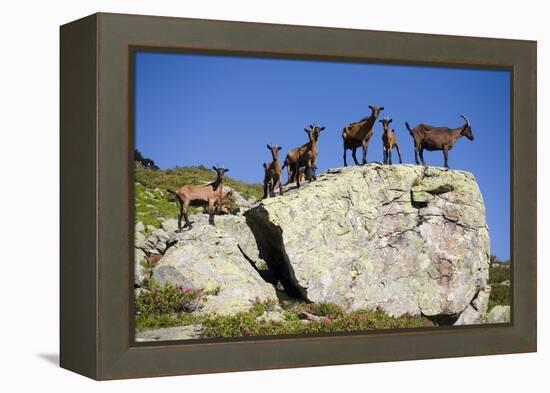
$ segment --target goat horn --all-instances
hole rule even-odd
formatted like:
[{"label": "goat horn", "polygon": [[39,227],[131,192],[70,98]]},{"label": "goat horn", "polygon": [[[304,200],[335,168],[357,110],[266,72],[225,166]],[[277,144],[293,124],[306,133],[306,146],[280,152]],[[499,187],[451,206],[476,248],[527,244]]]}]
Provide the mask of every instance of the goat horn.
[{"label": "goat horn", "polygon": [[462,114],[460,115],[466,122],[468,127],[469,125],[470,127],[470,122],[466,116]]}]

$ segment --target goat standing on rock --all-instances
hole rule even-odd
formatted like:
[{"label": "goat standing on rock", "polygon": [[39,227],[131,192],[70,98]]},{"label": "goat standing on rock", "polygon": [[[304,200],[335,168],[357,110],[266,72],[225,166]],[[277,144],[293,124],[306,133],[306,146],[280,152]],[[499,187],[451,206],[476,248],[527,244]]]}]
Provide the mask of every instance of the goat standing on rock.
[{"label": "goat standing on rock", "polygon": [[278,156],[279,152],[282,148],[276,145],[267,145],[267,149],[271,151],[273,161],[269,163],[264,163],[264,168],[265,172],[264,179],[264,199],[268,197],[268,190],[270,197],[274,197],[275,193],[274,191],[277,186],[280,194],[283,195],[282,180],[282,172],[281,163]]},{"label": "goat standing on rock", "polygon": [[390,123],[393,122],[391,118],[386,117],[380,121],[383,126],[384,131],[382,136],[383,148],[383,160],[384,164],[392,165],[391,152],[394,147],[397,151],[399,159],[399,163],[402,164],[402,160],[399,147],[396,136],[394,130],[390,127]]},{"label": "goat standing on rock", "polygon": [[[215,181],[203,186],[197,186],[185,185],[176,191],[169,189],[167,191],[175,195],[180,205],[180,212],[178,218],[178,232],[187,227],[192,228],[191,223],[188,218],[188,209],[191,203],[194,202],[207,203],[208,207],[209,221],[210,225],[214,225],[214,215],[216,212],[217,204],[221,202],[224,196],[222,181],[223,183],[224,174],[230,170],[222,167],[218,168],[214,166],[213,169],[216,173],[217,177]],[[184,218],[186,223],[184,227],[181,226],[182,217]]]},{"label": "goat standing on rock", "polygon": [[419,124],[413,130],[406,121],[406,126],[414,140],[415,150],[415,161],[417,165],[419,164],[418,155],[423,165],[426,165],[423,156],[423,150],[425,149],[429,151],[442,150],[444,155],[444,166],[448,169],[448,153],[452,148],[458,139],[463,136],[467,137],[472,142],[474,138],[469,120],[463,115],[459,115],[467,122],[462,126],[453,129],[446,127],[435,127],[424,124]]},{"label": "goat standing on rock", "polygon": [[318,155],[317,146],[318,137],[325,128],[314,124],[303,130],[308,134],[309,142],[288,152],[282,168],[287,167],[288,175],[287,185],[296,179],[297,187],[300,187],[300,180],[299,173],[301,167],[305,167],[305,174],[309,182],[316,179],[315,173],[317,156]]},{"label": "goat standing on rock", "polygon": [[362,164],[367,164],[366,157],[369,142],[374,132],[374,127],[375,121],[384,107],[372,106],[368,105],[372,112],[370,116],[361,120],[358,122],[347,125],[343,130],[342,135],[344,150],[343,156],[344,162],[344,166],[347,166],[346,153],[348,149],[352,149],[352,156],[356,165],[359,165],[356,156],[356,151],[358,147],[362,147]]}]

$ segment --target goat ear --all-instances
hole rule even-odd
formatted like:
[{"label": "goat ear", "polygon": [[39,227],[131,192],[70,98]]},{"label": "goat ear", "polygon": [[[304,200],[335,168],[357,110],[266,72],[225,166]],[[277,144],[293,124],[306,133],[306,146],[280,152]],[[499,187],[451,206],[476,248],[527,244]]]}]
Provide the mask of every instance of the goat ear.
[{"label": "goat ear", "polygon": [[229,169],[224,169],[224,172],[229,172]]},{"label": "goat ear", "polygon": [[380,111],[384,110],[384,107],[380,107],[379,109]]},{"label": "goat ear", "polygon": [[213,165],[212,169],[217,172],[218,170],[218,168],[214,166]]},{"label": "goat ear", "polygon": [[271,148],[270,145],[268,143],[267,147],[270,151]]},{"label": "goat ear", "polygon": [[306,128],[304,128],[304,131],[306,132],[310,131]]},{"label": "goat ear", "polygon": [[392,122],[393,120],[394,119],[390,119],[388,122],[388,124]]},{"label": "goat ear", "polygon": [[370,104],[368,107],[372,110],[373,108]]},{"label": "goat ear", "polygon": [[325,130],[325,127],[322,127],[318,130],[321,131]]},{"label": "goat ear", "polygon": [[277,149],[279,152],[282,148],[283,147],[278,147]]}]

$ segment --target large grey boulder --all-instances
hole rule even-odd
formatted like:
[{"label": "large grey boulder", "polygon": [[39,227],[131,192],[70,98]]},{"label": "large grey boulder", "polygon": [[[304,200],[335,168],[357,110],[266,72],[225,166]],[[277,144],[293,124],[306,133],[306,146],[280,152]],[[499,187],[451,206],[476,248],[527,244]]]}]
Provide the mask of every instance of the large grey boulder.
[{"label": "large grey boulder", "polygon": [[[372,164],[327,171],[311,183],[304,183],[300,189],[288,190],[285,196],[267,199],[245,212],[245,216],[258,242],[261,255],[281,279],[286,290],[314,302],[333,302],[349,310],[365,308],[372,309],[380,308],[390,315],[397,316],[405,314],[457,318],[484,291],[488,278],[490,247],[483,200],[474,176],[466,172],[441,168],[406,165],[387,166]],[[484,317],[487,306],[485,301],[477,311]]]},{"label": "large grey boulder", "polygon": [[277,299],[274,287],[266,282],[254,267],[259,258],[255,240],[243,217],[229,215],[216,217],[214,226],[208,225],[208,216],[204,214],[195,214],[190,217],[194,227],[190,230],[185,229],[180,233],[169,234],[178,242],[169,248],[154,268],[152,278],[160,285],[173,284],[188,288],[201,289],[210,292],[202,312],[206,313],[231,314],[249,309],[256,299],[263,301]]}]

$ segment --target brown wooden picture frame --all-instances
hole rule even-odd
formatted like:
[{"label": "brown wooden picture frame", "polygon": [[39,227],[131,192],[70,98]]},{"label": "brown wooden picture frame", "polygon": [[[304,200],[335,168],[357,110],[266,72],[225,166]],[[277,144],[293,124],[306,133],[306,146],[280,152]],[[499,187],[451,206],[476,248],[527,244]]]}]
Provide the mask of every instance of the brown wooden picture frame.
[{"label": "brown wooden picture frame", "polygon": [[[61,27],[61,269],[60,362],[62,367],[98,380],[185,374],[298,367],[528,352],[536,351],[537,326],[536,271],[537,172],[536,167],[536,42],[525,41],[295,26],[98,13]],[[262,337],[139,344],[133,340],[133,82],[133,55],[136,49],[189,53],[207,53],[396,64],[505,69],[511,72],[511,229],[512,316],[509,324],[378,331],[328,335]]]}]

